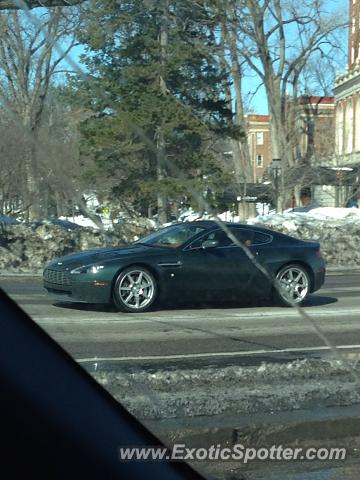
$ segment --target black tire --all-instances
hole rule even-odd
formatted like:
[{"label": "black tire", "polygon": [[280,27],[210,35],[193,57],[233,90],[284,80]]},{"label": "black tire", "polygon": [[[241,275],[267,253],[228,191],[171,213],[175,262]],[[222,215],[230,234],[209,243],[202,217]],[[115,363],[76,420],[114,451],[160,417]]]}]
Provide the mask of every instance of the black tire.
[{"label": "black tire", "polygon": [[[281,284],[285,287],[282,294],[274,285],[273,290],[273,300],[276,305],[287,307],[291,307],[294,303],[299,306],[303,304],[309,295],[311,287],[311,282],[309,274],[305,267],[296,263],[283,266],[279,271],[276,276],[278,286],[281,290]],[[294,281],[290,281],[292,277]]]},{"label": "black tire", "polygon": [[[152,273],[144,267],[136,265],[125,269],[117,276],[113,289],[113,298],[115,306],[121,311],[132,313],[140,313],[149,310],[157,298],[158,288],[156,280]],[[133,280],[133,285],[131,282],[131,277]]]}]

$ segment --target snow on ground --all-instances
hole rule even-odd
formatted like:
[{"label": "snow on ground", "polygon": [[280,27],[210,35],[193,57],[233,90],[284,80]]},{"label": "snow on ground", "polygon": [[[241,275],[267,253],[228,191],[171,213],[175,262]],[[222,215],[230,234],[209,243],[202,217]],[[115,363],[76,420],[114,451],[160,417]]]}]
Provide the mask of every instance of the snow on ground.
[{"label": "snow on ground", "polygon": [[[289,212],[260,215],[255,218],[248,220],[248,224],[265,227],[305,240],[309,239],[320,241],[322,254],[329,265],[348,266],[360,266],[360,210],[353,208],[337,208],[323,207],[314,209],[308,212]],[[56,256],[60,256],[78,250],[82,250],[104,245],[105,240],[91,220],[81,215],[60,218],[79,224],[84,227],[92,227],[69,232],[65,229],[52,225],[42,225],[34,230],[25,224],[13,225],[4,225],[1,232],[0,263],[0,270],[17,270],[24,269],[29,271],[39,269],[47,261]],[[160,228],[155,222],[144,217],[139,217],[132,219],[123,217],[114,231],[111,227],[110,220],[103,219],[112,245],[119,245],[137,240],[155,228]],[[180,221],[187,221],[213,218],[209,214],[202,215],[192,210],[188,210],[180,215]],[[223,212],[218,216],[224,221],[238,222],[239,218],[230,212]]]},{"label": "snow on ground", "polygon": [[360,219],[360,210],[357,208],[346,208],[324,207],[318,207],[320,208],[315,208],[306,213],[308,216],[320,219],[329,219],[327,218],[336,219],[341,219],[345,218],[352,219]]},{"label": "snow on ground", "polygon": [[[213,218],[214,217],[206,212],[202,214],[198,212],[195,212],[191,207],[181,212],[177,220],[181,222],[189,221],[204,220]],[[241,222],[241,218],[232,211],[224,211],[226,212],[219,213],[218,216],[222,221],[229,222]],[[274,210],[270,210],[269,204],[256,203],[256,210],[260,216],[261,214],[268,215],[276,212]]]},{"label": "snow on ground", "polygon": [[281,213],[276,213],[274,212],[267,215],[260,215],[247,221],[248,224],[265,223],[274,225],[280,223],[289,222],[288,225],[292,228],[297,223],[299,224],[317,221],[334,221],[332,222],[340,221],[341,225],[344,220],[347,224],[348,222],[355,223],[360,222],[360,209],[354,208],[318,207],[320,208],[314,208],[307,212],[292,212],[291,210]]},{"label": "snow on ground", "polygon": [[[60,220],[64,220],[72,222],[83,227],[90,227],[94,229],[98,230],[99,228],[92,220],[82,215],[76,215],[78,216],[74,216],[66,217],[64,216],[60,217],[59,216]],[[101,219],[104,226],[105,230],[112,230],[113,226],[111,220],[103,216],[102,215]]]},{"label": "snow on ground", "polygon": [[[287,211],[283,213],[277,213],[268,209],[268,214],[248,219],[246,223],[251,225],[262,224],[271,228],[280,226],[285,230],[290,233],[296,232],[300,225],[312,223],[316,223],[318,228],[320,222],[327,222],[327,226],[331,224],[334,226],[352,223],[360,223],[360,209],[354,208],[344,208],[322,207],[313,209],[308,212],[297,212]],[[202,214],[191,209],[188,209],[181,213],[178,219],[181,222],[187,222],[201,220],[212,219],[213,217],[206,213]],[[98,230],[97,225],[90,219],[82,215],[76,215],[78,216],[60,217],[60,219],[70,221],[84,227],[89,227]],[[230,211],[226,211],[218,214],[218,218],[225,222],[243,222],[239,216]],[[100,216],[105,229],[109,231],[113,230],[113,225],[110,219],[105,216]],[[156,222],[150,219],[145,219],[151,228],[157,228]],[[175,222],[169,222],[161,226],[164,227],[172,224]],[[259,205],[258,212],[261,208]]]},{"label": "snow on ground", "polygon": [[102,371],[102,364],[95,373],[89,365],[89,370],[102,385],[134,414],[140,418],[178,418],[220,414],[237,415],[312,408],[319,405],[326,406],[358,404],[360,397],[360,392],[354,389],[353,376],[348,366],[330,358],[325,360],[311,359],[296,360],[285,363],[263,363],[259,366],[249,366],[209,367],[189,369],[174,369],[144,370],[135,366],[130,371],[108,370]]}]

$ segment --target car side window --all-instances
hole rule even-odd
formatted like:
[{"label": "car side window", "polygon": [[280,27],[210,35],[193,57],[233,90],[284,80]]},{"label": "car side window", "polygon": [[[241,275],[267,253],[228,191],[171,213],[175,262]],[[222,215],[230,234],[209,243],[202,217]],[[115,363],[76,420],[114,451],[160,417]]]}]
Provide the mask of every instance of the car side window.
[{"label": "car side window", "polygon": [[[267,243],[272,239],[269,235],[254,231],[250,229],[240,228],[234,227],[230,227],[230,232],[234,235],[236,239],[247,246],[255,244],[257,245]],[[199,239],[192,243],[190,246],[191,249],[196,249],[201,247],[202,243],[208,240],[215,240],[219,242],[218,247],[236,246],[236,244],[230,239],[225,231],[221,229],[217,229],[206,234]]]},{"label": "car side window", "polygon": [[200,248],[203,242],[210,240],[215,240],[219,242],[219,246],[227,246],[231,244],[232,243],[231,241],[223,230],[218,229],[210,232],[204,235],[200,238],[192,243],[190,246],[191,249],[195,249]]},{"label": "car side window", "polygon": [[206,239],[207,240],[213,240],[218,241],[218,245],[219,247],[223,247],[228,246],[232,244],[232,242],[224,230],[218,230],[210,233]]},{"label": "car side window", "polygon": [[[254,231],[248,229],[238,228],[230,228],[231,231],[235,238],[243,244],[247,246],[249,246],[253,244],[254,236]],[[232,241],[230,245],[235,245]]]},{"label": "car side window", "polygon": [[267,234],[255,231],[251,229],[239,228],[234,227],[230,229],[234,235],[239,241],[247,246],[255,245],[259,245],[269,243],[271,240],[271,236]]},{"label": "car side window", "polygon": [[190,245],[190,249],[195,249],[200,248],[203,242],[210,240],[215,240],[219,242],[219,246],[226,246],[231,244],[232,243],[230,239],[229,239],[224,231],[220,229],[216,230],[214,230],[204,235],[195,241]]},{"label": "car side window", "polygon": [[[190,248],[194,249],[195,248],[200,248],[203,242],[210,240],[216,240],[218,243],[218,247],[225,247],[229,246],[234,245],[233,241],[230,239],[225,231],[221,229],[216,229],[218,230],[214,230],[203,236],[192,244]],[[254,233],[249,234],[246,230],[241,230],[236,228],[230,227],[230,230],[235,237],[242,242],[248,242],[245,244],[250,244],[253,234]]]}]

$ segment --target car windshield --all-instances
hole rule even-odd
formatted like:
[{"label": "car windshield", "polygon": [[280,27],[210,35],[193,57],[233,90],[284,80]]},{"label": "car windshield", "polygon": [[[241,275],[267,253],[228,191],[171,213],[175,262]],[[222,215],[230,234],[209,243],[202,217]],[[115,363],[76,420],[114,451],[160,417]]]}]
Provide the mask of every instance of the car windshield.
[{"label": "car windshield", "polygon": [[184,223],[186,224],[176,225],[170,226],[160,230],[145,237],[134,243],[137,244],[142,244],[151,246],[155,246],[171,248],[176,248],[181,246],[185,244],[186,242],[205,230],[205,228],[196,225],[192,225]]}]

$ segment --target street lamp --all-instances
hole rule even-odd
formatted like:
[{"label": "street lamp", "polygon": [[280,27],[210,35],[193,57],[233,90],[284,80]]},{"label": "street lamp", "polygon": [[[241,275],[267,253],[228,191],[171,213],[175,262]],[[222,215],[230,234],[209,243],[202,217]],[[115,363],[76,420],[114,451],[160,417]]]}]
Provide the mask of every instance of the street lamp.
[{"label": "street lamp", "polygon": [[279,209],[279,179],[281,172],[281,159],[277,158],[273,158],[270,167],[271,174],[273,178],[274,182],[275,190],[275,194],[276,210],[278,213]]}]

